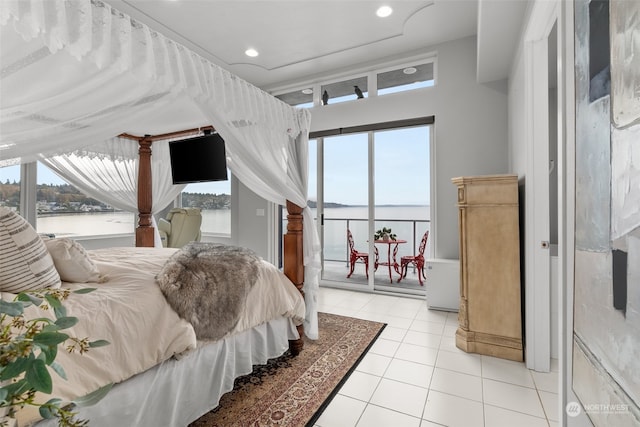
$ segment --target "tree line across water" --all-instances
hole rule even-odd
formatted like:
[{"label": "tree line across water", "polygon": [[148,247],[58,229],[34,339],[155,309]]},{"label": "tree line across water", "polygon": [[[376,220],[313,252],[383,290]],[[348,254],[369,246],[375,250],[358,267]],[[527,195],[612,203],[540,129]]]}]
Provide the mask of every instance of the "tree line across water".
[{"label": "tree line across water", "polygon": [[[108,204],[85,195],[72,185],[66,184],[53,185],[49,184],[38,184],[36,196],[37,205],[40,212],[44,211],[65,213],[69,212],[113,210]],[[198,207],[202,209],[229,209],[231,201],[229,194],[194,193],[182,192],[182,204],[186,207]],[[0,205],[17,208],[20,204],[20,184],[8,180],[4,183],[0,183]]]}]

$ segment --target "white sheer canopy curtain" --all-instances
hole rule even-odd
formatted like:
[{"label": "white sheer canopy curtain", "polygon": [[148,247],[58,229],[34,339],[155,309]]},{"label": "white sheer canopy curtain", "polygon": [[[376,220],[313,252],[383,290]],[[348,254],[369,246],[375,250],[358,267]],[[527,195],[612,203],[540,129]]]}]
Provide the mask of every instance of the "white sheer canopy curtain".
[{"label": "white sheer canopy curtain", "polygon": [[[273,128],[266,126],[260,127],[249,121],[233,120],[234,107],[230,105],[224,112],[214,110],[212,106],[207,107],[208,98],[200,100],[203,110],[209,115],[227,144],[228,165],[231,170],[244,184],[261,197],[284,206],[288,200],[303,208],[303,246],[305,273],[304,290],[307,311],[305,325],[305,334],[312,339],[318,339],[317,302],[319,285],[320,259],[320,244],[314,219],[310,209],[307,205],[308,159],[308,129],[310,122],[309,111],[299,110],[293,122],[279,121],[284,127]],[[260,113],[255,110],[257,120]]]},{"label": "white sheer canopy curtain", "polygon": [[[128,18],[100,2],[43,0],[27,1],[3,0],[0,4],[1,43],[0,128],[2,139],[0,146],[0,166],[21,162],[25,163],[107,140],[140,123],[144,123],[173,102],[184,87],[180,82],[180,69],[169,64],[167,55],[158,56],[151,41],[153,34],[136,25]],[[178,48],[166,42],[163,49]]]},{"label": "white sheer canopy curtain", "polygon": [[[287,199],[304,208],[305,291],[307,298],[306,334],[313,339],[318,337],[316,301],[320,253],[319,240],[310,211],[306,206],[307,148],[310,115],[308,111],[295,109],[104,3],[97,0],[1,0],[0,5],[1,48],[0,56],[0,167],[69,153],[80,148],[99,144],[125,132],[136,134],[154,133],[149,126],[164,126],[162,133],[212,124],[225,139],[231,170],[244,184],[263,198],[283,205]],[[186,100],[193,113],[188,124],[180,110],[174,110],[178,99],[183,106]],[[154,201],[160,189],[154,180]]]},{"label": "white sheer canopy curtain", "polygon": [[[137,213],[138,203],[138,168],[139,162],[138,143],[130,139],[116,137],[98,144],[71,152],[41,159],[42,163],[87,195],[125,211]],[[176,198],[185,185],[173,185],[170,174],[166,173],[169,157],[168,142],[162,141],[153,143],[152,168],[152,214],[157,214]],[[162,247],[154,216],[151,216],[155,234],[155,247]]]}]

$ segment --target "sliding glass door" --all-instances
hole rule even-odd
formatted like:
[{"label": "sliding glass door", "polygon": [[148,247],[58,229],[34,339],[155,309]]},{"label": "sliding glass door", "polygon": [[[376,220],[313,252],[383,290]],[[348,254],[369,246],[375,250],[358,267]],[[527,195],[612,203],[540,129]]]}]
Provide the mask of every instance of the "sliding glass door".
[{"label": "sliding glass door", "polygon": [[[351,279],[350,283],[359,288],[368,287],[364,259],[359,258],[352,271],[349,264],[351,250],[368,253],[369,160],[368,151],[369,142],[367,133],[361,133],[323,138],[319,141],[319,181],[318,215],[321,226],[320,230],[323,247],[323,279],[339,282]],[[349,247],[348,233],[351,233],[353,248]]]},{"label": "sliding glass door", "polygon": [[413,263],[408,266],[406,276],[401,279],[400,274],[402,256],[413,256],[418,253],[420,242],[424,234],[430,227],[430,149],[429,138],[430,126],[422,126],[374,132],[374,169],[373,173],[374,193],[374,230],[391,230],[391,235],[395,240],[375,244],[379,252],[380,265],[376,274],[375,289],[387,291],[422,294],[424,290],[418,278],[418,273]]},{"label": "sliding glass door", "polygon": [[[418,126],[324,137],[310,142],[310,164],[316,165],[317,181],[310,179],[310,199],[316,206],[323,253],[322,282],[334,286],[371,291],[375,289],[424,295],[424,287],[420,285],[415,267],[411,265],[405,278],[400,279],[401,256],[416,254],[422,237],[430,225],[430,126]],[[397,239],[390,243],[383,241],[374,241],[375,230],[390,228]],[[377,260],[377,270],[368,275],[365,262],[367,252],[372,260]]]}]

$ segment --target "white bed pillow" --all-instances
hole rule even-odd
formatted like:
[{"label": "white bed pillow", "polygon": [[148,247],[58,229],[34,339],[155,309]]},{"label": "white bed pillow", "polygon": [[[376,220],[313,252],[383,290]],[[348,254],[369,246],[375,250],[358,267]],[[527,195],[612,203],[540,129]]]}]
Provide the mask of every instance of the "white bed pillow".
[{"label": "white bed pillow", "polygon": [[0,207],[0,291],[13,293],[46,288],[58,288],[61,284],[61,280],[47,249],[41,238],[29,223],[14,211],[4,207]]},{"label": "white bed pillow", "polygon": [[56,268],[62,280],[68,282],[80,283],[97,282],[103,282],[104,280],[96,265],[90,257],[84,247],[73,239],[65,238],[55,238],[51,239],[45,239],[44,242],[52,258]]}]

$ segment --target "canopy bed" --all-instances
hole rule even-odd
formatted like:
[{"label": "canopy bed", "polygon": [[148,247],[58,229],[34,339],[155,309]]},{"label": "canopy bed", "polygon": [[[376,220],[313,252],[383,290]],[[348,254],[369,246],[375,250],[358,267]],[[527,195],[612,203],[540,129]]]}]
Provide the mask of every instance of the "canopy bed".
[{"label": "canopy bed", "polygon": [[[89,254],[95,263],[119,278],[120,269],[131,270],[130,259],[153,264],[149,271],[157,272],[176,250],[161,247],[152,216],[166,207],[184,187],[173,185],[167,173],[167,141],[184,136],[184,128],[194,134],[211,125],[225,139],[229,169],[245,185],[264,199],[288,207],[288,225],[284,240],[284,275],[304,296],[304,320],[296,330],[286,316],[273,316],[214,342],[189,344],[184,350],[169,349],[157,364],[119,382],[101,403],[83,413],[96,425],[113,424],[116,411],[123,425],[160,425],[160,421],[172,420],[171,425],[185,425],[217,403],[215,397],[229,390],[235,376],[246,373],[247,368],[285,351],[282,344],[294,338],[293,351],[300,351],[302,331],[311,339],[317,338],[317,294],[319,265],[319,241],[306,200],[308,134],[310,118],[308,111],[295,109],[104,3],[96,0],[58,1],[6,1],[0,2],[0,28],[2,37],[0,103],[0,167],[39,160],[86,194],[140,215],[135,246],[156,248],[134,248],[106,251]],[[170,357],[187,350],[183,358]],[[219,374],[227,368],[232,377]],[[195,396],[207,396],[205,403]]]}]

